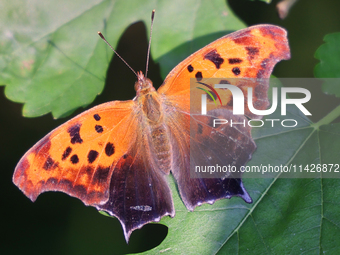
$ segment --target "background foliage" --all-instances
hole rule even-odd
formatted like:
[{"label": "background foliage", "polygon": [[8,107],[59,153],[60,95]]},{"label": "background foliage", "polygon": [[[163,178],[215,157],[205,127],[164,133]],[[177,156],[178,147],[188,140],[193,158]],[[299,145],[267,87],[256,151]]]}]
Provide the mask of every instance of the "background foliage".
[{"label": "background foliage", "polygon": [[[100,29],[134,70],[144,70],[151,10],[156,8],[156,15],[152,46],[152,60],[148,74],[157,88],[169,70],[191,53],[227,33],[251,25],[263,23],[277,24],[287,29],[293,59],[278,64],[273,73],[278,77],[313,77],[313,70],[318,77],[330,77],[328,70],[339,77],[337,45],[338,35],[330,35],[323,40],[326,34],[340,31],[339,3],[328,0],[321,1],[314,0],[297,2],[285,20],[279,20],[275,8],[276,0],[269,4],[259,1],[234,0],[224,1],[98,1],[20,1],[2,2],[0,10],[0,81],[2,93],[0,101],[0,130],[1,142],[0,153],[3,175],[0,182],[4,200],[0,227],[6,235],[1,241],[1,249],[7,254],[30,254],[111,254],[141,252],[156,247],[152,252],[187,253],[228,253],[318,254],[326,252],[333,254],[340,253],[339,188],[339,179],[245,179],[244,184],[255,202],[249,206],[240,199],[223,200],[211,205],[201,206],[192,213],[188,213],[177,194],[171,178],[169,178],[175,200],[176,218],[164,218],[161,223],[167,225],[150,224],[132,234],[129,246],[125,242],[118,220],[102,216],[94,208],[87,208],[78,200],[61,193],[45,193],[33,204],[12,184],[11,177],[16,164],[25,151],[52,129],[63,123],[65,119],[53,120],[50,114],[37,118],[23,118],[20,111],[27,117],[38,116],[52,112],[54,117],[61,117],[75,111],[72,116],[80,112],[79,106],[93,106],[106,101],[131,99],[135,95],[133,87],[136,77],[115,57],[111,60],[112,53],[95,33]],[[287,134],[277,130],[270,136],[254,132],[258,148],[250,165],[275,159],[280,163],[339,163],[339,124],[321,125],[330,123],[338,114],[334,111],[326,121],[317,122],[340,103],[336,98],[322,93],[337,94],[327,89],[316,86],[310,89],[317,98],[313,98],[307,107],[313,114],[312,119],[317,125],[304,118],[299,128]],[[13,103],[7,99],[26,104]]]}]

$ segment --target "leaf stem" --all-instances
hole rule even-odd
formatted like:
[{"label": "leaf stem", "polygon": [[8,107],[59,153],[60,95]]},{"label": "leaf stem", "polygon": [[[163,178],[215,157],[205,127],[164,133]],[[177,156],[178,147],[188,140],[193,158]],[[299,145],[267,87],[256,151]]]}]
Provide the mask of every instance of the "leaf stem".
[{"label": "leaf stem", "polygon": [[340,116],[340,105],[339,105],[324,117],[316,123],[315,122],[312,126],[316,129],[323,125],[329,124],[338,117]]}]

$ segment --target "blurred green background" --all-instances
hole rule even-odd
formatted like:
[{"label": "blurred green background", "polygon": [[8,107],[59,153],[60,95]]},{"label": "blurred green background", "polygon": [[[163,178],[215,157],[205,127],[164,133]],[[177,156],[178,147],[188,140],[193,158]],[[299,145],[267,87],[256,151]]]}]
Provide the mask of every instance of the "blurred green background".
[{"label": "blurred green background", "polygon": [[[4,175],[0,178],[0,185],[2,192],[1,219],[0,223],[2,235],[0,249],[0,254],[119,254],[141,252],[156,246],[166,237],[167,227],[157,224],[150,224],[132,234],[129,245],[126,245],[121,227],[118,220],[103,216],[93,208],[85,207],[82,202],[65,194],[49,192],[41,195],[34,204],[12,183],[11,179],[16,164],[25,152],[46,134],[54,128],[63,123],[66,119],[53,120],[51,115],[30,119],[21,116],[22,105],[9,101],[4,95],[4,87],[0,86],[0,155],[1,169]],[[283,61],[276,66],[273,74],[278,77],[313,77],[313,68],[318,62],[314,57],[315,50],[323,43],[323,38],[327,33],[340,32],[340,2],[332,0],[322,0],[298,1],[293,7],[286,20],[279,20],[275,6],[278,1],[273,1],[270,5],[259,1],[231,0],[228,3],[239,17],[249,26],[262,23],[276,24],[287,29],[291,51],[292,59],[288,61]],[[135,77],[131,72],[118,58],[114,57],[109,67],[105,88],[103,92],[89,107],[105,102],[118,99],[123,100],[132,99],[135,95],[133,85],[135,81]],[[123,58],[136,70],[144,69],[147,46],[147,36],[144,24],[140,22],[132,25],[125,31],[116,49]],[[313,88],[312,95],[318,94],[317,103],[311,103],[314,121],[318,120],[323,114],[336,106],[339,100],[326,98],[319,88]],[[157,88],[162,82],[158,65],[151,60],[149,71],[149,77]],[[320,101],[327,105],[327,109],[317,112]],[[80,109],[72,115],[73,117],[84,109]]]}]

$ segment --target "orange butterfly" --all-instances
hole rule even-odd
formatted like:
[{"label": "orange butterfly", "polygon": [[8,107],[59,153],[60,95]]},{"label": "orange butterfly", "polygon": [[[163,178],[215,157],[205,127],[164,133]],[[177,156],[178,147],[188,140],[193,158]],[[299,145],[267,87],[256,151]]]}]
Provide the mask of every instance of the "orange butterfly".
[{"label": "orange butterfly", "polygon": [[[174,217],[175,213],[171,192],[165,177],[171,172],[176,180],[181,197],[188,210],[193,211],[195,207],[204,203],[213,203],[219,199],[239,196],[249,203],[253,202],[242,184],[240,176],[233,178],[190,178],[190,161],[210,160],[209,154],[217,153],[222,161],[239,166],[244,165],[250,158],[256,146],[251,137],[250,128],[244,128],[241,136],[229,128],[220,128],[217,132],[213,132],[213,128],[209,123],[209,116],[200,122],[190,115],[190,77],[199,81],[203,78],[232,78],[236,77],[269,78],[275,64],[281,60],[291,58],[285,30],[279,27],[270,25],[258,25],[229,34],[211,43],[185,59],[169,73],[161,87],[156,92],[151,81],[138,71],[135,87],[136,96],[133,100],[108,102],[85,111],[49,133],[25,154],[16,167],[12,181],[33,201],[44,191],[61,191],[82,200],[85,205],[91,205],[120,219],[127,242],[133,230],[153,221],[159,221],[165,214]],[[254,101],[262,102],[261,109],[268,107],[267,88],[258,94],[254,87]],[[230,116],[230,99],[215,107],[221,117]],[[209,145],[210,152],[198,150],[199,142]],[[215,147],[216,141],[225,146]],[[197,131],[190,134],[190,128]]]}]

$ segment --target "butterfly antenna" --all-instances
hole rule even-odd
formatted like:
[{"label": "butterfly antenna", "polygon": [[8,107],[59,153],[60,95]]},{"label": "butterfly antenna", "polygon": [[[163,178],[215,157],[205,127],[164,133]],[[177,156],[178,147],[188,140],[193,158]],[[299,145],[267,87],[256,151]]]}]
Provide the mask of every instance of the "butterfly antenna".
[{"label": "butterfly antenna", "polygon": [[133,70],[131,66],[120,56],[117,52],[107,41],[101,32],[98,31],[98,34],[104,41],[113,51],[126,65],[128,67],[129,67],[132,72],[138,77],[137,73]]},{"label": "butterfly antenna", "polygon": [[151,43],[152,35],[152,31],[154,20],[155,10],[153,10],[151,16],[151,23],[150,34],[148,47],[147,56],[146,66],[145,77],[147,77],[149,63],[150,53]]}]

